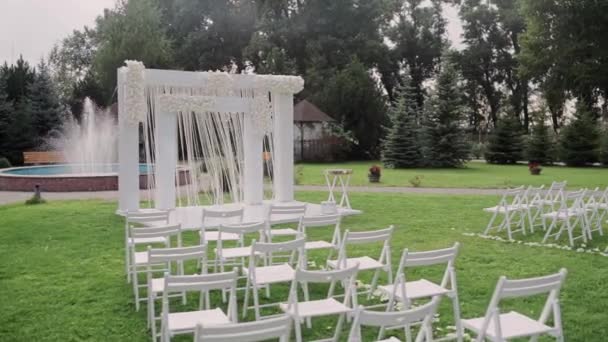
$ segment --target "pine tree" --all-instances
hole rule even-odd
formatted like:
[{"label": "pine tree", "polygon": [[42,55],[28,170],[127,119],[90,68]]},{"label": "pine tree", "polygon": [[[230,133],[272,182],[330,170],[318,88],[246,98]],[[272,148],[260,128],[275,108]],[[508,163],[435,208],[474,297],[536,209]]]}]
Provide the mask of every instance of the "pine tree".
[{"label": "pine tree", "polygon": [[598,161],[599,135],[599,131],[597,127],[597,121],[594,117],[594,115],[580,106],[574,116],[574,120],[562,129],[560,137],[560,151],[562,161],[569,166],[583,166],[591,164]]},{"label": "pine tree", "polygon": [[43,59],[38,66],[36,75],[32,83],[29,87],[29,94],[31,113],[31,117],[37,139],[38,145],[52,130],[59,129],[62,123],[62,117],[63,113],[59,98],[56,92],[51,79],[48,67]]},{"label": "pine tree", "polygon": [[513,164],[523,159],[523,149],[522,128],[518,119],[512,116],[508,116],[499,120],[498,124],[489,138],[488,149],[485,154],[485,158],[488,163],[503,164]]},{"label": "pine tree", "polygon": [[604,166],[608,166],[608,129],[604,129],[601,135],[600,141],[599,162]]},{"label": "pine tree", "polygon": [[5,68],[0,68],[0,158],[7,156],[8,151],[10,148],[9,134],[9,130],[12,124],[12,101],[9,101],[8,94],[6,88]]},{"label": "pine tree", "polygon": [[395,103],[390,107],[389,112],[390,127],[388,129],[387,135],[383,142],[382,149],[382,161],[387,168],[403,168],[420,166],[422,160],[419,146],[418,131],[416,120],[417,114],[419,110],[417,102],[415,90],[411,85],[411,78],[407,74],[403,81],[403,84],[396,89],[395,96]]},{"label": "pine tree", "polygon": [[422,154],[426,165],[432,167],[461,167],[470,158],[471,148],[466,138],[466,134],[463,122],[465,115],[462,99],[464,98],[459,84],[459,75],[451,62],[444,62],[438,78],[436,91],[432,94],[426,105],[421,133],[422,137]]},{"label": "pine tree", "polygon": [[548,127],[541,118],[538,123],[533,127],[526,147],[526,156],[529,162],[533,162],[543,164],[549,164],[553,162],[553,142],[551,136],[550,136]]}]

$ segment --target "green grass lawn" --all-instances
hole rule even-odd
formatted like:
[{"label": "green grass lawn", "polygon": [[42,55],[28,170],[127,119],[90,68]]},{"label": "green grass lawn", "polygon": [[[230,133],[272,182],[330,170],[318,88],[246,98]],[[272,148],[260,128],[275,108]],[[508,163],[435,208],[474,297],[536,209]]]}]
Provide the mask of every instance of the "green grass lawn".
[{"label": "green grass lawn", "polygon": [[590,168],[574,168],[558,166],[550,166],[544,167],[540,176],[531,176],[526,164],[513,165],[494,165],[481,162],[469,162],[465,168],[453,169],[383,169],[380,183],[370,183],[367,178],[369,167],[374,164],[382,165],[378,162],[371,161],[363,162],[358,161],[333,164],[317,163],[305,163],[301,165],[302,174],[298,178],[298,183],[304,185],[325,185],[323,170],[330,168],[343,168],[354,169],[350,185],[357,186],[412,186],[408,181],[416,176],[423,176],[421,187],[458,188],[504,188],[521,185],[536,185],[549,184],[553,181],[567,180],[569,188],[595,187],[599,186],[604,187],[608,186],[608,169],[596,167]]},{"label": "green grass lawn", "polygon": [[[117,203],[100,201],[49,202],[35,206],[13,205],[0,207],[0,341],[149,341],[144,308],[137,313],[134,308],[131,287],[125,283],[123,257],[123,220],[113,214]],[[482,316],[499,276],[522,277],[541,275],[557,271],[564,266],[569,272],[561,298],[566,341],[604,341],[608,335],[608,257],[492,241],[461,235],[465,232],[481,232],[490,217],[479,210],[496,202],[494,196],[456,196],[353,193],[352,199],[353,206],[365,212],[361,216],[345,218],[343,229],[360,230],[377,229],[393,224],[397,227],[392,244],[394,269],[403,248],[422,250],[451,246],[456,240],[463,244],[457,262],[457,274],[463,317]],[[335,319],[315,319],[312,330],[304,329],[305,340],[330,336]],[[542,303],[540,297],[523,301],[509,302],[507,306],[538,316]],[[443,300],[440,321],[435,325],[445,331],[451,320],[449,301]],[[298,193],[298,199],[315,202],[325,199],[326,194],[321,192]],[[409,278],[425,275],[438,278],[442,271],[438,269],[409,272]],[[287,286],[273,287],[273,299],[277,301],[286,298]],[[311,239],[330,238],[331,231],[310,230]],[[377,247],[362,247],[355,252],[362,255],[378,253]],[[372,340],[375,330],[365,330],[365,341]],[[320,265],[324,255],[314,253],[311,257]],[[594,243],[603,248],[608,244],[608,237]],[[371,274],[361,274],[365,282],[371,281]],[[527,239],[541,240],[538,234]],[[348,325],[341,337],[346,340]],[[192,341],[187,336],[176,341]],[[193,307],[196,300],[190,300],[189,305]]]}]

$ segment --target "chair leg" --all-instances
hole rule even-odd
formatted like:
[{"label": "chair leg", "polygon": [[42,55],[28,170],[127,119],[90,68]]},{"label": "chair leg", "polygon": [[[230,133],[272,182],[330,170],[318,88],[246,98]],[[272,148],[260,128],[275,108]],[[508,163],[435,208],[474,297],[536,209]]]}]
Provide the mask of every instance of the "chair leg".
[{"label": "chair leg", "polygon": [[[303,281],[302,286],[304,294],[304,299],[307,303],[310,299],[309,296],[308,285],[305,281],[304,283]],[[312,327],[312,320],[310,316],[306,317],[306,324],[308,329],[311,329]]]},{"label": "chair leg", "polygon": [[463,331],[461,319],[460,314],[459,298],[458,297],[457,291],[454,291],[454,293],[452,297],[454,316],[456,330],[457,340],[458,342],[462,342],[463,340]]},{"label": "chair leg", "polygon": [[484,235],[487,235],[492,227],[492,225],[494,222],[497,216],[497,212],[495,211],[486,228],[484,231]]},{"label": "chair leg", "polygon": [[136,268],[135,267],[132,271],[132,280],[133,288],[135,299],[135,303],[136,311],[139,311],[140,306],[139,299],[138,273]]},{"label": "chair leg", "polygon": [[156,328],[155,313],[154,300],[152,297],[151,301],[149,301],[148,305],[150,314],[149,319],[149,325],[151,325],[152,340],[155,342],[156,340]]},{"label": "chair leg", "polygon": [[336,327],[334,335],[332,339],[333,342],[338,342],[342,327],[346,314],[341,314],[339,317]]},{"label": "chair leg", "polygon": [[[551,233],[555,226],[557,221],[554,219],[551,224],[546,230],[546,232],[545,236],[542,241],[542,243],[545,243],[547,239],[551,236]],[[543,224],[545,227],[545,220],[543,217]]]},{"label": "chair leg", "polygon": [[252,285],[253,285],[252,293],[254,302],[254,308],[256,321],[261,319],[260,318],[259,298],[258,290],[259,291],[257,286],[254,282]]},{"label": "chair leg", "polygon": [[127,244],[125,247],[125,265],[126,271],[127,283],[130,283],[131,281],[131,271],[130,273],[131,268],[131,264],[130,255],[131,257],[130,248],[127,242]]},{"label": "chair leg", "polygon": [[376,288],[379,275],[380,269],[376,269],[373,277],[372,280],[371,286],[367,297],[368,301],[370,299],[373,292]]},{"label": "chair leg", "polygon": [[294,317],[294,327],[296,338],[296,342],[302,342],[302,341],[301,323],[299,317]]}]

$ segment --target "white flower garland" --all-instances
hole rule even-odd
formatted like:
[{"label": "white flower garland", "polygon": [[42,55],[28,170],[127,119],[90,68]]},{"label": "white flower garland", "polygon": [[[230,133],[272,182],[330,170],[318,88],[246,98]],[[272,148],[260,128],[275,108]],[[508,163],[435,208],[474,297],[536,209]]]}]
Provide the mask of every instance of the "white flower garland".
[{"label": "white flower garland", "polygon": [[519,244],[531,247],[539,247],[557,249],[570,251],[574,251],[578,253],[583,253],[600,255],[604,257],[608,257],[608,247],[602,252],[598,247],[592,248],[587,248],[587,244],[582,244],[578,247],[574,247],[565,245],[561,245],[553,243],[526,242],[521,240],[507,239],[497,236],[486,235],[478,233],[462,233],[463,236],[475,237],[507,243]]},{"label": "white flower garland", "polygon": [[215,98],[206,96],[194,96],[179,94],[165,94],[157,96],[158,105],[160,110],[167,113],[186,112],[203,112],[210,111],[215,105]]},{"label": "white flower garland", "polygon": [[127,66],[125,96],[125,109],[127,120],[133,123],[138,123],[145,120],[147,108],[145,97],[145,67],[143,63],[136,61],[127,60],[125,63]]},{"label": "white flower garland", "polygon": [[[164,94],[157,97],[161,110],[169,112],[189,111],[202,112],[209,111],[216,103],[213,96],[231,96],[232,92],[239,88],[234,77],[229,73],[217,71],[212,71],[200,74],[207,79],[204,89],[204,94],[210,96],[193,96],[177,94]],[[255,75],[253,87],[254,96],[250,102],[250,114],[261,133],[266,134],[272,132],[273,126],[272,114],[273,108],[268,96],[268,92],[287,94],[293,94],[302,90],[305,82],[301,77],[293,76],[259,75]],[[126,115],[129,121],[137,123],[145,120],[147,108],[145,97],[145,66],[141,62],[129,60],[125,62],[127,66],[126,82],[125,107]]]}]

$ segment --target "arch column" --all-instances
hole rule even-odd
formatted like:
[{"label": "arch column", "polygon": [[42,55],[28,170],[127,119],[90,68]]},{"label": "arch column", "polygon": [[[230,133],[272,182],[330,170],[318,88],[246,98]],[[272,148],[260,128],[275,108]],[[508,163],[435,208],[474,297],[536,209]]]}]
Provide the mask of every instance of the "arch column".
[{"label": "arch column", "polygon": [[273,163],[274,189],[275,199],[280,202],[288,202],[294,200],[294,159],[293,126],[293,94],[273,93],[272,94],[272,101],[274,113],[274,122],[273,143],[275,159]]}]

